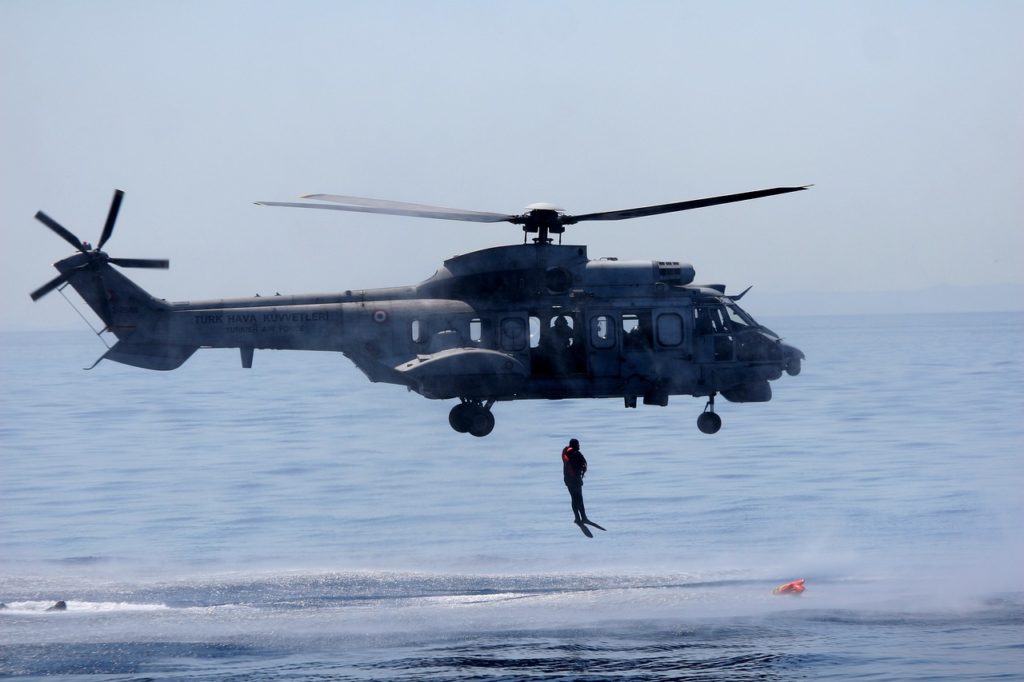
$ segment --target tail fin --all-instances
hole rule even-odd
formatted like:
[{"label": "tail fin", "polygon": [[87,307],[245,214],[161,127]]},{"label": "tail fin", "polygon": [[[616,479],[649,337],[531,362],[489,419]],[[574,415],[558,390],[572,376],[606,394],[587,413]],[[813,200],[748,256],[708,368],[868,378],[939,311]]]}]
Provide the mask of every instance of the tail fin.
[{"label": "tail fin", "polygon": [[170,305],[154,298],[111,266],[166,269],[170,264],[165,259],[111,258],[102,249],[112,235],[123,197],[121,189],[115,191],[99,241],[95,249],[41,210],[34,217],[79,252],[54,264],[59,275],[31,293],[31,299],[36,300],[66,283],[72,286],[105,324],[105,328],[116,335],[118,342],[102,357],[126,364],[145,368],[166,370],[179,367],[198,347],[168,342],[165,323]]},{"label": "tail fin", "polygon": [[105,263],[92,263],[77,267],[62,261],[56,266],[66,276],[67,281],[94,311],[119,341],[100,358],[142,368],[156,370],[172,370],[180,366],[197,350],[198,346],[169,343],[162,331],[170,307],[166,302],[156,299],[124,275]]},{"label": "tail fin", "polygon": [[104,262],[89,262],[81,263],[82,255],[76,255],[54,264],[69,283],[116,337],[121,340],[133,335],[138,330],[153,330],[169,308],[167,303],[156,299],[128,278]]},{"label": "tail fin", "polygon": [[168,306],[157,301],[128,279],[112,269],[111,265],[133,268],[169,268],[169,261],[162,259],[113,258],[101,250],[112,235],[124,194],[121,190],[115,190],[99,242],[95,248],[40,210],[34,217],[79,252],[54,264],[60,274],[31,293],[31,299],[37,300],[65,283],[70,283],[110,329],[120,338],[134,329],[143,315],[157,312]]},{"label": "tail fin", "polygon": [[[76,266],[63,261],[55,265],[66,277],[68,282],[102,320],[119,341],[105,353],[102,358],[137,367],[155,370],[169,370],[178,368],[197,350],[198,346],[169,343],[162,331],[170,307],[166,302],[156,299],[124,275],[105,263],[89,263],[84,266]],[[69,260],[78,258],[73,256]]]}]

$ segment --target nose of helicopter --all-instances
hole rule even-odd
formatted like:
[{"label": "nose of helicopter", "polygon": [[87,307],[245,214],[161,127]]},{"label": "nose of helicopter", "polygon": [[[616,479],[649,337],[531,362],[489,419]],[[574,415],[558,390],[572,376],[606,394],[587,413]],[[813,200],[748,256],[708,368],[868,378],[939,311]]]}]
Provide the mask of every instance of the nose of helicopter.
[{"label": "nose of helicopter", "polygon": [[805,357],[804,353],[794,346],[784,343],[782,344],[783,355],[785,359],[785,370],[791,376],[796,376],[800,374],[802,361]]}]

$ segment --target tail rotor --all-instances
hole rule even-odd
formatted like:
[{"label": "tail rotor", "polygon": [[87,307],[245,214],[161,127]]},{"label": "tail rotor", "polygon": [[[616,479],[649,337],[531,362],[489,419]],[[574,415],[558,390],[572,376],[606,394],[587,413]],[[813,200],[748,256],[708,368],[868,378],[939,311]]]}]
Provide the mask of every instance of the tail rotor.
[{"label": "tail rotor", "polygon": [[74,272],[99,264],[108,263],[127,268],[168,269],[169,261],[165,259],[112,258],[101,250],[112,235],[124,194],[122,190],[115,190],[109,211],[98,243],[95,248],[79,239],[76,235],[40,210],[34,217],[79,251],[81,255],[72,256],[57,264],[61,274],[29,294],[34,302],[67,282]]}]

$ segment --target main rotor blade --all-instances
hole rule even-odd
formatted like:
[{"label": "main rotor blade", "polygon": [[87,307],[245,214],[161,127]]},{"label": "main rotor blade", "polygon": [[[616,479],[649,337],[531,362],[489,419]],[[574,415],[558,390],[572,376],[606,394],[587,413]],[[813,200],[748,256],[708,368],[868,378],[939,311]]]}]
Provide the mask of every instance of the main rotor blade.
[{"label": "main rotor blade", "polygon": [[96,248],[100,250],[110,237],[117,217],[124,193],[122,190],[115,190],[111,205],[104,228]]},{"label": "main rotor blade", "polygon": [[32,300],[35,301],[44,296],[64,283],[67,279],[67,275],[62,273],[30,294]]},{"label": "main rotor blade", "polygon": [[43,211],[39,211],[35,214],[35,218],[55,232],[78,250],[83,253],[87,252],[82,243],[75,235],[47,215]]},{"label": "main rotor blade", "polygon": [[107,258],[107,262],[123,267],[132,268],[169,269],[169,260],[163,259],[141,259],[119,258]]},{"label": "main rotor blade", "polygon": [[753,199],[808,189],[809,185],[797,187],[781,187],[693,200],[659,205],[571,216],[565,216],[564,223],[569,224],[580,221],[603,220],[617,220],[649,216]]},{"label": "main rotor blade", "polygon": [[307,199],[314,199],[333,202],[338,205],[289,202],[255,202],[260,205],[336,210],[382,214],[489,223],[511,221],[517,216],[512,215],[433,206],[403,202],[348,196],[322,194],[312,194],[301,197]]}]

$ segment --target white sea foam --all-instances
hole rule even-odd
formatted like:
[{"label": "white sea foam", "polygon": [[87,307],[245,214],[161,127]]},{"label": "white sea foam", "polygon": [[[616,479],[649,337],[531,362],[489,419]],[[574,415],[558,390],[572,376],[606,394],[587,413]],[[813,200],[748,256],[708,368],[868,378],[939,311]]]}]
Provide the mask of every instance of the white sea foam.
[{"label": "white sea foam", "polygon": [[7,608],[0,610],[0,617],[4,614],[35,614],[58,615],[66,613],[100,613],[165,611],[170,608],[165,604],[155,603],[101,602],[66,600],[67,610],[48,610],[55,606],[56,601],[17,601],[6,603]]}]

